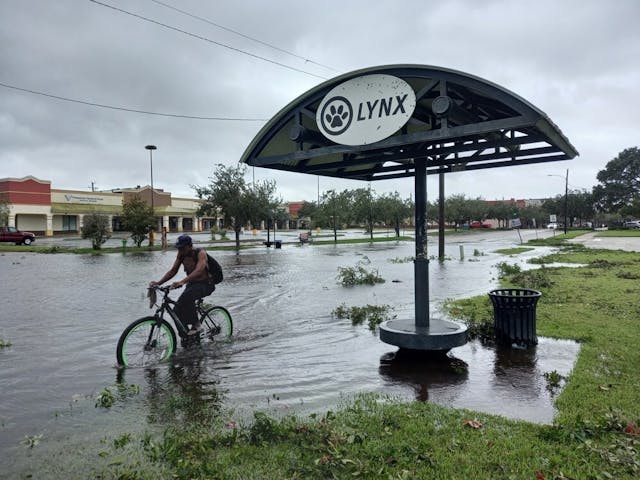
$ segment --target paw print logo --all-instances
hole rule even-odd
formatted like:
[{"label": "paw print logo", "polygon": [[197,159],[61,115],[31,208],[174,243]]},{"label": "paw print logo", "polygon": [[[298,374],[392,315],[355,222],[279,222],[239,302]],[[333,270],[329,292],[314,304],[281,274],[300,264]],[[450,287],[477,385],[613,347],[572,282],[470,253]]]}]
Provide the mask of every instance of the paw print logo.
[{"label": "paw print logo", "polygon": [[330,108],[330,113],[326,114],[326,121],[330,123],[330,128],[338,128],[343,126],[343,120],[347,118],[349,114],[344,110],[344,106],[340,105],[336,108],[334,104]]},{"label": "paw print logo", "polygon": [[324,106],[321,113],[321,117],[322,127],[324,131],[333,136],[342,134],[348,129],[351,123],[353,115],[353,110],[351,104],[345,97],[338,96],[330,99]]}]

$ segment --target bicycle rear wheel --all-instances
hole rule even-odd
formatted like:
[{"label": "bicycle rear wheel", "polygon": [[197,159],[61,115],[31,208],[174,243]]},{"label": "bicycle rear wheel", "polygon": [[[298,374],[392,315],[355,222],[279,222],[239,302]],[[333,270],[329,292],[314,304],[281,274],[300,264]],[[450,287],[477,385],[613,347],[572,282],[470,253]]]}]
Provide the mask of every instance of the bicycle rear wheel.
[{"label": "bicycle rear wheel", "polygon": [[145,317],[135,321],[126,328],[118,340],[116,355],[118,365],[126,367],[138,367],[151,365],[166,361],[172,356],[176,349],[176,335],[170,324],[164,319],[159,320],[154,317]]},{"label": "bicycle rear wheel", "polygon": [[233,330],[233,325],[231,316],[229,312],[226,308],[219,306],[213,306],[204,311],[201,317],[201,322],[203,326],[203,330],[202,334],[203,338],[210,340],[227,340],[232,336]]}]

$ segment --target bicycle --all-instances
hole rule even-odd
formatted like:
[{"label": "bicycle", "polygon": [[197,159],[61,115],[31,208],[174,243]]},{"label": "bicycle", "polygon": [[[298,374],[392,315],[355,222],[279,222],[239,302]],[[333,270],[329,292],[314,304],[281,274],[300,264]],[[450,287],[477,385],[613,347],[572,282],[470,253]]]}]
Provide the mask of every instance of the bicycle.
[{"label": "bicycle", "polygon": [[[170,286],[155,286],[149,288],[150,308],[158,307],[154,315],[137,319],[124,329],[117,343],[116,356],[117,362],[120,367],[135,367],[146,366],[167,361],[176,352],[177,340],[176,332],[164,315],[168,313],[175,325],[183,347],[187,347],[205,341],[213,341],[217,339],[229,339],[233,332],[233,325],[231,316],[228,310],[221,306],[207,306],[201,298],[196,301],[196,311],[202,326],[201,331],[194,335],[186,335],[189,330],[179,319],[174,310],[176,302],[169,297]],[[158,306],[156,299],[156,291],[160,291],[164,294],[162,300]]]}]

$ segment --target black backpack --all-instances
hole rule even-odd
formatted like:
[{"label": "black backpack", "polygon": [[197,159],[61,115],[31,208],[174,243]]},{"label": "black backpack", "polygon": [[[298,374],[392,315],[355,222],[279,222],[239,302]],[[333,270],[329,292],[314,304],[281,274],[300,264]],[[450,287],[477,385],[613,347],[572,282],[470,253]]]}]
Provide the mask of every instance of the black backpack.
[{"label": "black backpack", "polygon": [[[222,269],[220,265],[212,256],[207,253],[207,269],[210,276],[214,284],[218,284],[222,282],[224,278],[223,275]],[[195,249],[199,253],[200,249]]]}]

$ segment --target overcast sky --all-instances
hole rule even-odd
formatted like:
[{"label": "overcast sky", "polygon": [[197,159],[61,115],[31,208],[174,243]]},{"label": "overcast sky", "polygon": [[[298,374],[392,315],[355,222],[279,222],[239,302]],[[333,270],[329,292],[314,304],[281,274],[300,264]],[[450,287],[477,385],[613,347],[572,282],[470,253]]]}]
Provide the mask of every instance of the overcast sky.
[{"label": "overcast sky", "polygon": [[[192,185],[207,185],[217,164],[234,165],[265,121],[296,97],[329,78],[360,68],[397,63],[423,64],[459,70],[495,82],[517,94],[548,114],[581,154],[571,161],[447,174],[445,195],[458,194],[487,199],[548,197],[564,193],[565,174],[568,168],[570,189],[589,189],[597,183],[596,174],[623,149],[639,145],[640,115],[640,0],[539,0],[535,1],[425,0],[384,1],[108,0],[0,0],[0,120],[0,178],[32,176],[52,182],[52,187],[90,191],[92,183],[100,190],[150,184],[149,143],[158,146],[153,157],[153,185],[177,196],[195,197]],[[319,190],[365,187],[365,183],[255,168],[247,170],[247,180],[275,179],[280,197],[286,201],[315,200]],[[377,193],[398,191],[404,198],[413,193],[413,178],[371,183]],[[22,91],[15,88],[117,108],[191,117],[218,117],[224,120],[207,120],[145,114],[86,105]],[[437,179],[428,178],[428,199],[436,198]]]}]

